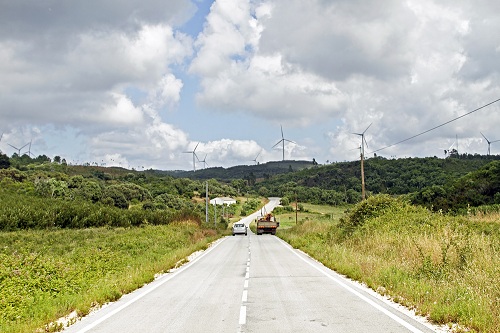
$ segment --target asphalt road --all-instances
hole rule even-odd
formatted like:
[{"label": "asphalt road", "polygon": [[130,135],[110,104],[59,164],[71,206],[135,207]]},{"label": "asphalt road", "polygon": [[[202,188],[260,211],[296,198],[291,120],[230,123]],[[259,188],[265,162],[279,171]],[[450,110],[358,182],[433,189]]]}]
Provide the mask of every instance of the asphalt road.
[{"label": "asphalt road", "polygon": [[[68,328],[63,332],[147,332],[151,333],[162,332],[321,332],[398,332],[435,332],[431,327],[398,310],[385,301],[321,265],[274,236],[249,234],[249,236],[230,236],[221,240],[181,268],[158,279],[146,286],[95,312]],[[255,216],[250,216],[243,221],[248,224]],[[269,205],[277,205],[274,200]]]}]

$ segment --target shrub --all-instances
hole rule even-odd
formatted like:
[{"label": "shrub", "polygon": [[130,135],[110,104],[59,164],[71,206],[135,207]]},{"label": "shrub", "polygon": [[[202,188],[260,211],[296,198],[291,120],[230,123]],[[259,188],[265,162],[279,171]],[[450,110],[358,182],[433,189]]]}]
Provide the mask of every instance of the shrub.
[{"label": "shrub", "polygon": [[368,218],[375,217],[380,215],[384,213],[385,209],[389,207],[397,201],[388,195],[376,195],[378,196],[373,196],[359,203],[355,206],[349,211],[347,211],[345,216],[341,218],[339,222],[339,226],[345,234],[350,234],[355,231],[358,227],[362,226]]}]

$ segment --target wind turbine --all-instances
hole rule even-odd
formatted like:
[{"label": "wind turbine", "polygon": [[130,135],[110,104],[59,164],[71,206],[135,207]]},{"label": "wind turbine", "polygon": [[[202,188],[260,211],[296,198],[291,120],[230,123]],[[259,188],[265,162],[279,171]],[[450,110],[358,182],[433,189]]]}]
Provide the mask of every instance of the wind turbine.
[{"label": "wind turbine", "polygon": [[488,144],[488,148],[487,153],[488,157],[490,154],[490,147],[491,143],[497,142],[500,141],[500,140],[496,140],[490,141],[486,138],[484,134],[480,132],[483,137],[484,137]]},{"label": "wind turbine", "polygon": [[261,150],[253,160],[257,166],[257,163],[258,165],[257,159],[261,153],[262,152]]},{"label": "wind turbine", "polygon": [[8,143],[8,145],[17,150],[18,150],[18,156],[21,156],[21,150],[26,147],[26,146],[30,144],[30,143],[25,144],[25,145],[20,148],[18,148]]},{"label": "wind turbine", "polygon": [[206,167],[208,164],[206,162],[206,158],[208,154],[206,154],[203,160],[199,160],[198,158],[198,161],[204,164],[204,169],[206,169]]},{"label": "wind turbine", "polygon": [[368,145],[365,138],[365,134],[368,129],[372,124],[371,122],[370,125],[361,133],[351,133],[356,135],[361,136],[360,156],[361,163],[362,193],[362,199],[363,201],[366,197],[365,190],[364,168],[364,146],[368,147]]},{"label": "wind turbine", "polygon": [[191,153],[193,156],[193,170],[195,173],[196,169],[195,158],[198,159],[198,158],[195,152],[199,144],[199,142],[198,142],[193,151],[186,151],[182,153]]},{"label": "wind turbine", "polygon": [[272,148],[273,148],[282,143],[283,161],[285,160],[285,141],[296,144],[295,143],[295,142],[284,138],[283,130],[281,125],[280,124],[281,129],[281,133],[282,139],[275,144]]},{"label": "wind turbine", "polygon": [[28,155],[29,157],[34,156],[31,152],[32,140],[30,140],[29,145],[28,151]]}]

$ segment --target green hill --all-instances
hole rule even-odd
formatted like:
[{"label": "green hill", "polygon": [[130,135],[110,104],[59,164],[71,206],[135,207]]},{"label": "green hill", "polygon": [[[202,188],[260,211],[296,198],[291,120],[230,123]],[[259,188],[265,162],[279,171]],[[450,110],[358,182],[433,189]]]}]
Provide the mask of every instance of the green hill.
[{"label": "green hill", "polygon": [[288,161],[276,161],[253,165],[240,165],[227,168],[217,167],[213,167],[204,169],[200,169],[196,171],[157,171],[157,173],[170,175],[177,178],[185,178],[202,180],[211,179],[216,179],[226,181],[237,179],[250,179],[257,180],[262,178],[267,179],[273,176],[281,174],[288,173],[310,168],[316,165],[313,161],[300,161],[290,160]]},{"label": "green hill", "polygon": [[[444,159],[435,157],[396,159],[387,159],[379,157],[370,158],[365,161],[365,177],[366,189],[369,194],[377,194],[381,193],[395,195],[402,195],[417,192],[432,186],[444,186],[500,158],[499,156],[466,155],[459,158],[451,157]],[[352,203],[359,201],[361,193],[361,174],[359,161],[337,163],[305,169],[296,172],[277,175],[255,183],[254,190],[262,194],[266,193],[270,195],[293,198],[297,194],[301,200],[317,203],[339,204],[343,202]]]}]

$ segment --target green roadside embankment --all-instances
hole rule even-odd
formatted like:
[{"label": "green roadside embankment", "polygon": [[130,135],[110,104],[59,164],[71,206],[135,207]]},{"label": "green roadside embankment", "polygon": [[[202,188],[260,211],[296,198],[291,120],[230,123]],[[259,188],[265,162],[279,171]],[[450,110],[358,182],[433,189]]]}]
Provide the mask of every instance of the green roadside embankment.
[{"label": "green roadside embankment", "polygon": [[165,272],[184,262],[191,253],[207,248],[209,244],[222,235],[213,230],[205,228],[194,222],[177,222],[166,225],[119,228],[66,229],[26,230],[0,233],[0,332],[5,333],[59,331],[63,324],[45,326],[74,311],[80,316],[88,314],[92,308],[119,299],[122,295],[130,292],[153,280],[158,273]]},{"label": "green roadside embankment", "polygon": [[321,213],[319,220],[312,217],[304,218],[300,212],[299,222],[296,226],[292,216],[281,215],[282,219],[289,220],[289,228],[280,228],[278,235],[293,246],[302,250],[336,271],[361,282],[380,293],[428,318],[434,323],[447,325],[455,332],[500,332],[500,214],[449,216],[411,205],[404,201],[382,195],[373,197],[353,207],[340,218],[329,220]]}]

